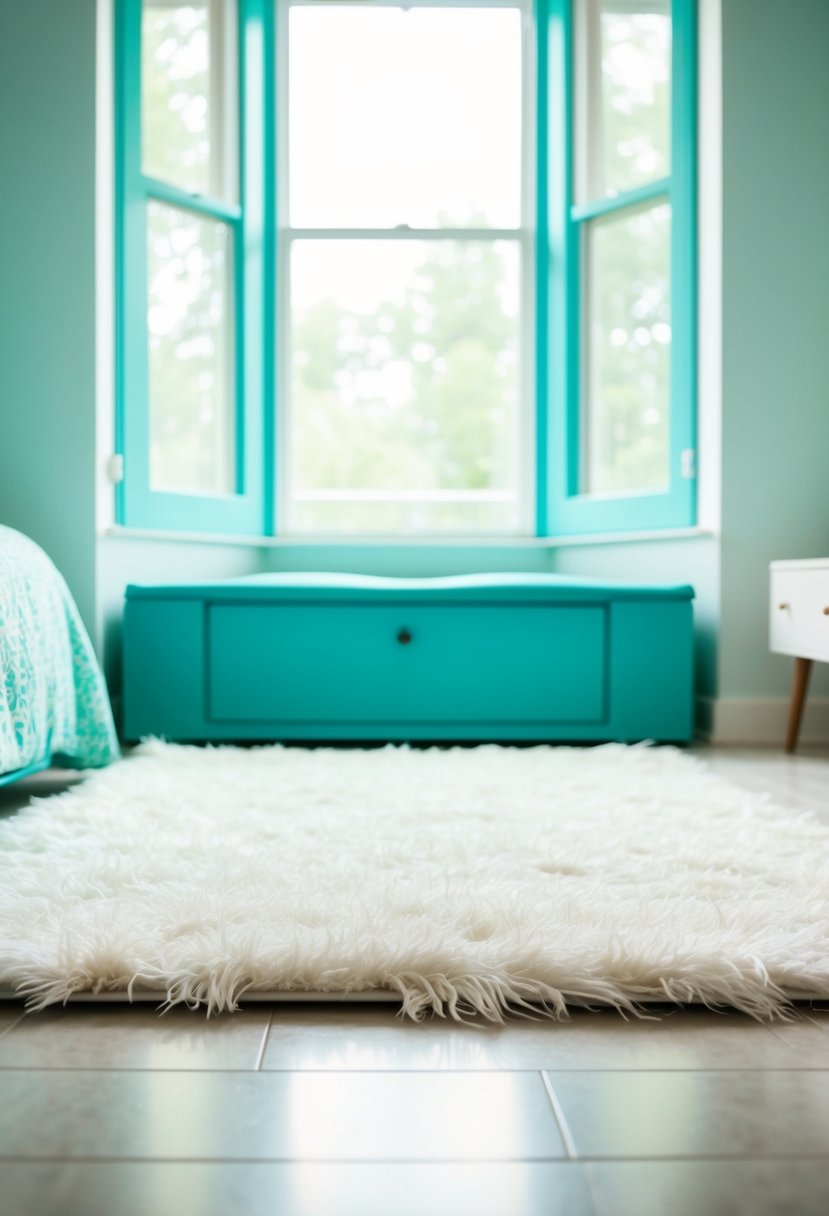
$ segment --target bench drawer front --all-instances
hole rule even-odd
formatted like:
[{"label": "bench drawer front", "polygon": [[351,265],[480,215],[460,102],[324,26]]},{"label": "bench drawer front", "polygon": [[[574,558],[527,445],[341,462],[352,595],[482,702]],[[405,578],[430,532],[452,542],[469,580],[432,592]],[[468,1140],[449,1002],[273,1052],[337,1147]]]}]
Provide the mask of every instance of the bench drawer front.
[{"label": "bench drawer front", "polygon": [[496,605],[421,606],[403,603],[394,605],[213,604],[208,606],[208,717],[217,722],[460,722],[602,722],[606,715],[606,678],[607,612],[603,606]]}]

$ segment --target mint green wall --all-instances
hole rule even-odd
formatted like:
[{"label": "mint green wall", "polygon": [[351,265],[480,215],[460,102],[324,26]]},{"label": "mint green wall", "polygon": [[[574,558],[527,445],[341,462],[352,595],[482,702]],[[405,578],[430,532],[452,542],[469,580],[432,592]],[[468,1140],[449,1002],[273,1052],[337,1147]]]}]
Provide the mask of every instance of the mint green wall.
[{"label": "mint green wall", "polygon": [[[791,662],[767,652],[768,561],[777,558],[829,555],[829,0],[723,0],[723,424],[722,577],[720,691],[723,696],[768,696],[787,692]],[[825,671],[817,674],[815,692],[829,688]]]},{"label": "mint green wall", "polygon": [[28,533],[48,551],[66,577],[88,626],[93,627],[95,587],[95,362],[94,230],[95,218],[95,0],[2,0],[0,7],[0,415],[0,521]]}]

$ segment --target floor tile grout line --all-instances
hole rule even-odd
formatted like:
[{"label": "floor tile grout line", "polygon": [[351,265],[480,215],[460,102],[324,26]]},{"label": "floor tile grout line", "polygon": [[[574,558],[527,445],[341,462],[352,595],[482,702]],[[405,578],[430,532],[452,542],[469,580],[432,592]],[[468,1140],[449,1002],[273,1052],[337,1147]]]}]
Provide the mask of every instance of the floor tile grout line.
[{"label": "floor tile grout line", "polygon": [[[539,1067],[513,1068],[424,1068],[414,1066],[407,1068],[373,1068],[369,1067],[349,1068],[284,1068],[259,1070],[262,1076],[422,1076],[499,1076],[508,1075],[533,1076],[542,1071]],[[101,1074],[118,1073],[168,1075],[251,1075],[258,1070],[243,1067],[221,1068],[210,1065],[187,1067],[144,1067],[120,1065],[111,1066],[75,1065],[40,1066],[30,1065],[0,1065],[0,1073],[78,1073]],[[558,1072],[587,1070],[554,1068]],[[588,1070],[599,1072],[620,1070]],[[782,1069],[776,1071],[803,1071]]]},{"label": "floor tile grout line", "polygon": [[[776,1042],[783,1043],[790,1047],[790,1045],[788,1041],[783,1034],[779,1033],[776,1024],[761,1023],[762,1027],[770,1033]],[[801,1015],[802,1017],[806,1015]]]},{"label": "floor tile grout line", "polygon": [[829,1155],[825,1152],[804,1153],[800,1152],[768,1154],[759,1150],[755,1153],[705,1153],[687,1154],[667,1153],[663,1155],[645,1154],[606,1155],[596,1154],[582,1154],[572,1159],[572,1163],[584,1165],[607,1164],[617,1165],[628,1163],[665,1164],[689,1162],[693,1163],[734,1164],[742,1162],[774,1162],[813,1161],[826,1162]]},{"label": "floor tile grout line", "polygon": [[821,1020],[812,1017],[811,1012],[822,1012],[819,1010],[813,1010],[809,1012],[804,1011],[802,1017],[812,1025],[818,1028],[821,1032],[826,1033],[826,1026],[823,1025]]},{"label": "floor tile grout line", "polygon": [[264,1031],[260,1047],[255,1064],[254,1071],[258,1073],[262,1071],[262,1066],[268,1043],[274,1012],[271,1008]]},{"label": "floor tile grout line", "polygon": [[577,1149],[561,1105],[547,1072],[542,1069],[540,1076],[549,1100],[559,1133],[569,1160],[575,1160],[578,1156]]},{"label": "floor tile grout line", "polygon": [[582,1167],[584,1181],[588,1192],[595,1216],[614,1216],[613,1212],[608,1207],[605,1200],[606,1198],[590,1164],[579,1162]]},{"label": "floor tile grout line", "polygon": [[[811,1017],[805,1011],[801,1011],[794,1021],[764,1026],[772,1034],[776,1041],[783,1043],[793,1052],[798,1049],[782,1031],[784,1027],[794,1027],[797,1034],[797,1026],[805,1024],[815,1027],[823,1033],[827,1033],[819,1021]],[[829,1035],[825,1041],[829,1046]]]},{"label": "floor tile grout line", "polygon": [[221,1068],[206,1064],[192,1067],[146,1067],[119,1065],[109,1067],[80,1065],[76,1066],[0,1065],[0,1073],[30,1073],[35,1074],[68,1073],[107,1074],[114,1073],[145,1074],[161,1076],[178,1075],[215,1075],[308,1076],[449,1076],[478,1077],[511,1075],[528,1076],[553,1072],[569,1075],[625,1075],[630,1077],[675,1075],[688,1076],[744,1073],[766,1075],[776,1073],[829,1074],[829,1064],[816,1067],[808,1064],[753,1067],[702,1066],[694,1068],[646,1068],[636,1069],[616,1067],[596,1068],[567,1068],[553,1064],[540,1067],[508,1068],[423,1068],[416,1066],[405,1068],[269,1068],[258,1070],[249,1067]]},{"label": "floor tile grout line", "polygon": [[[776,1063],[771,1065],[745,1065],[737,1066],[706,1063],[695,1066],[651,1066],[632,1068],[628,1065],[609,1065],[602,1067],[586,1067],[570,1066],[553,1062],[531,1066],[503,1066],[499,1065],[471,1067],[456,1066],[443,1068],[425,1067],[415,1064],[408,1067],[305,1067],[283,1068],[273,1067],[262,1069],[263,1074],[378,1074],[483,1075],[512,1074],[529,1075],[539,1072],[551,1072],[571,1074],[607,1074],[648,1075],[717,1073],[783,1073],[796,1072],[829,1073],[829,1061],[823,1064]],[[156,1069],[152,1071],[245,1071],[229,1069],[221,1070],[207,1068],[206,1069]],[[20,1070],[22,1066],[0,1065],[0,1072]],[[42,1068],[35,1071],[84,1071],[84,1069],[59,1069]],[[125,1068],[121,1071],[151,1071],[147,1069]]]},{"label": "floor tile grout line", "polygon": [[535,1165],[556,1164],[575,1168],[584,1163],[566,1157],[549,1155],[491,1157],[408,1157],[381,1156],[377,1157],[297,1157],[281,1156],[259,1157],[197,1156],[193,1157],[121,1156],[105,1157],[79,1154],[74,1156],[41,1154],[29,1156],[7,1155],[0,1153],[0,1165],[57,1163],[106,1165],[111,1164],[145,1164],[149,1166],[190,1164],[207,1166],[220,1165],[293,1165],[311,1166],[328,1165],[347,1166],[392,1165],[397,1166],[430,1165],[442,1167],[460,1165]]},{"label": "floor tile grout line", "polygon": [[106,1156],[83,1154],[70,1155],[41,1153],[24,1156],[0,1153],[0,1164],[31,1165],[48,1163],[91,1164],[98,1166],[114,1164],[129,1164],[153,1166],[190,1164],[195,1165],[329,1165],[346,1166],[391,1165],[399,1166],[430,1165],[442,1167],[458,1165],[560,1165],[576,1169],[596,1165],[648,1164],[652,1165],[701,1164],[736,1165],[749,1162],[789,1163],[796,1162],[827,1162],[827,1153],[768,1154],[759,1152],[752,1154],[667,1154],[659,1156],[653,1154],[556,1156],[551,1154],[530,1156],[442,1157],[387,1156],[371,1157],[350,1156],[310,1157],[272,1156],[253,1157],[216,1155],[208,1156]]}]

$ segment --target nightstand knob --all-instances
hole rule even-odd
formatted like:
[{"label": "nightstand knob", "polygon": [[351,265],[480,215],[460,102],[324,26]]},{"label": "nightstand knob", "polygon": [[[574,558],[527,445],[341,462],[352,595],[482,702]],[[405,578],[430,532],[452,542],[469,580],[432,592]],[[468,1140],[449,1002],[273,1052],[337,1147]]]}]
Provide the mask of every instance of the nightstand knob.
[{"label": "nightstand knob", "polygon": [[778,610],[783,611],[789,609],[790,606],[788,602],[780,602],[778,605]]},{"label": "nightstand knob", "polygon": [[406,645],[410,643],[412,639],[412,634],[410,630],[406,628],[401,628],[397,634],[397,641],[402,645]]},{"label": "nightstand knob", "polygon": [[823,608],[823,615],[825,616],[829,616],[829,605],[828,605]]}]

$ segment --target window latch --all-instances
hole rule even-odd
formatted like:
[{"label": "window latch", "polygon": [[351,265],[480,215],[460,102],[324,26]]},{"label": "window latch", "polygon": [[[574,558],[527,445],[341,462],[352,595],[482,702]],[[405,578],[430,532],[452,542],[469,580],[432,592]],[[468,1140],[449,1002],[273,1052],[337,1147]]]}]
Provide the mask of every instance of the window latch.
[{"label": "window latch", "polygon": [[680,471],[682,479],[689,480],[696,479],[697,473],[696,450],[688,448],[681,451],[680,459]]},{"label": "window latch", "polygon": [[123,482],[124,478],[124,455],[117,453],[112,455],[108,458],[106,469],[108,478],[114,485]]}]

